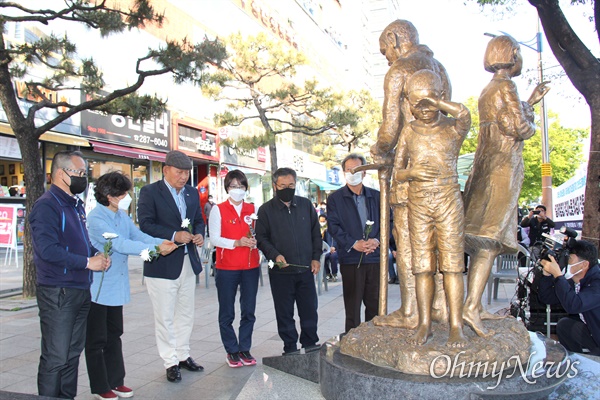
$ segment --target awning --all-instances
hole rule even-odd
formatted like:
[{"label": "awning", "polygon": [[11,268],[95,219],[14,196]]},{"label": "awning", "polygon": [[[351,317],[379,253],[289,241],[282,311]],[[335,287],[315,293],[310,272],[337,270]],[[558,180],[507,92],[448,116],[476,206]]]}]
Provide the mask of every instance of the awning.
[{"label": "awning", "polygon": [[159,152],[135,148],[131,148],[118,145],[104,143],[102,142],[90,141],[95,152],[120,156],[136,159],[152,160],[155,161],[165,162],[166,154]]},{"label": "awning", "polygon": [[310,182],[313,183],[318,186],[321,190],[332,191],[339,189],[342,185],[337,185],[324,181],[316,179],[310,179]]},{"label": "awning", "polygon": [[[89,141],[81,137],[82,136],[61,133],[49,131],[45,133],[40,136],[39,140],[49,142],[76,146],[87,147],[91,146]],[[8,124],[4,123],[0,123],[0,133],[8,134],[9,135],[14,136],[12,129]]]}]

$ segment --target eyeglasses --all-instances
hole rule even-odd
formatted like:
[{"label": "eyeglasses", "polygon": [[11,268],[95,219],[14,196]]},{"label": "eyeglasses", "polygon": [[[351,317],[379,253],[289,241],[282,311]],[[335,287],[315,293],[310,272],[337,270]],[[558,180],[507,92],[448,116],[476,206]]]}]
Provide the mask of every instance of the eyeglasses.
[{"label": "eyeglasses", "polygon": [[64,172],[68,171],[71,172],[75,175],[79,177],[88,177],[87,172],[86,170],[76,170],[68,168],[62,168]]},{"label": "eyeglasses", "polygon": [[230,184],[229,189],[241,189],[246,190],[246,188],[244,186],[240,185],[231,185]]}]

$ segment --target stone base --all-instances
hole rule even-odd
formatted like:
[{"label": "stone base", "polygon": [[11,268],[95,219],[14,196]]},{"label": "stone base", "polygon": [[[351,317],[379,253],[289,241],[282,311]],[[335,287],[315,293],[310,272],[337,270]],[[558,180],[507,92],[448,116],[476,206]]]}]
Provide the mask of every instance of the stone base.
[{"label": "stone base", "polygon": [[[497,363],[495,373],[492,369],[492,365],[488,365],[488,378],[474,378],[466,375],[469,369],[467,364],[464,369],[465,375],[460,379],[460,367],[454,369],[453,378],[450,373],[435,377],[431,376],[408,374],[395,370],[374,365],[363,360],[345,355],[340,352],[340,343],[336,337],[325,343],[320,352],[320,385],[322,395],[328,400],[345,399],[422,399],[466,399],[470,400],[488,398],[514,400],[528,400],[545,398],[568,377],[570,362],[564,349],[561,345],[551,340],[546,341],[543,337],[539,340],[543,355],[541,360],[548,366],[547,370],[539,370],[535,378],[527,374],[527,362],[523,366],[523,373],[518,369],[506,368],[500,373],[501,365]],[[563,362],[557,371],[556,366],[559,362]],[[555,363],[553,368],[550,363]]]},{"label": "stone base", "polygon": [[352,356],[378,366],[392,368],[405,373],[430,376],[433,372],[436,376],[442,375],[449,366],[447,361],[457,358],[459,362],[463,361],[467,364],[471,362],[491,363],[496,362],[501,366],[503,362],[515,364],[517,356],[523,365],[527,364],[531,344],[528,332],[522,323],[513,318],[507,318],[499,320],[484,321],[484,325],[487,330],[495,332],[492,336],[485,338],[479,337],[470,328],[465,327],[464,334],[469,342],[463,347],[449,347],[447,343],[449,329],[447,325],[434,323],[432,327],[433,335],[424,345],[411,344],[410,340],[414,334],[414,330],[383,326],[376,326],[371,322],[362,324],[345,335],[341,341],[340,348],[342,354]]},{"label": "stone base", "polygon": [[265,357],[261,360],[263,364],[270,367],[315,383],[319,383],[319,369],[320,351],[313,351],[308,353],[301,353],[283,356]]}]

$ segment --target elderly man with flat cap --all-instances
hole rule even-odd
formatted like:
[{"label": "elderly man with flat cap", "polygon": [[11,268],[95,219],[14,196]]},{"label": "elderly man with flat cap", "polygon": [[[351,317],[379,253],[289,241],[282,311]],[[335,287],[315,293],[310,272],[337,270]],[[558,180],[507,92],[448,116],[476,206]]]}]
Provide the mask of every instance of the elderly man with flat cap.
[{"label": "elderly man with flat cap", "polygon": [[[194,322],[194,310],[195,276],[203,270],[196,246],[203,246],[205,229],[197,189],[187,184],[193,164],[188,156],[179,151],[172,151],[167,154],[163,171],[164,179],[143,187],[140,192],[138,204],[138,219],[141,231],[152,236],[173,241],[182,246],[167,256],[163,256],[144,262],[144,274],[148,291],[154,310],[156,340],[159,353],[164,362],[168,382],[177,382],[181,380],[181,367],[190,371],[202,371],[203,367],[195,362],[190,355],[190,339]],[[188,227],[181,226],[186,219],[190,222]]]}]

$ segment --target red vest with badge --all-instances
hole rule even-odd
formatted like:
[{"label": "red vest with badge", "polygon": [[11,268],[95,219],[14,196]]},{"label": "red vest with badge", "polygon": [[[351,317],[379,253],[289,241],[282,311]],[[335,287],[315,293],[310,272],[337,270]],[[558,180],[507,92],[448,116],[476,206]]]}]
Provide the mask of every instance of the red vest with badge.
[{"label": "red vest with badge", "polygon": [[[255,221],[249,218],[255,211],[255,205],[244,202],[242,204],[241,216],[239,216],[231,203],[228,200],[218,205],[221,216],[221,237],[229,239],[236,240],[249,235],[250,230],[248,222],[249,220],[254,228]],[[252,269],[259,266],[259,254],[258,249],[250,249],[249,247],[241,246],[233,249],[216,248],[216,268],[226,270],[237,270]]]}]

